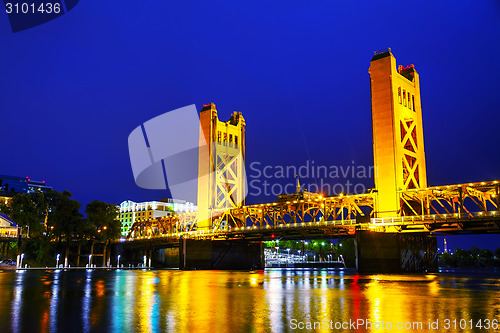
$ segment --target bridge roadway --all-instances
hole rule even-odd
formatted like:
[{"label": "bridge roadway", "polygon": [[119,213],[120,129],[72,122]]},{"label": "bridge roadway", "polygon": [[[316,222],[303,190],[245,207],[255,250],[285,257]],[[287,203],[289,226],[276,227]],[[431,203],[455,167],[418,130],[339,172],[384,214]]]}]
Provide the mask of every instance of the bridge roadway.
[{"label": "bridge roadway", "polygon": [[113,242],[127,242],[129,246],[141,248],[147,243],[149,248],[178,247],[180,239],[219,240],[229,240],[242,239],[254,241],[267,241],[279,239],[288,239],[292,240],[349,237],[355,237],[356,231],[369,230],[382,233],[398,233],[402,234],[413,233],[421,233],[437,235],[491,233],[500,233],[500,213],[493,211],[485,213],[474,213],[473,217],[454,214],[443,216],[434,215],[378,218],[373,218],[368,222],[360,222],[355,219],[335,221],[324,221],[282,224],[275,227],[250,226],[239,228],[229,228],[223,231],[211,232],[200,230],[196,230],[153,236],[139,236],[134,238],[117,240]]},{"label": "bridge roadway", "polygon": [[135,222],[127,238],[120,241],[140,243],[146,241],[158,244],[178,244],[180,239],[210,239],[214,240],[233,239],[259,240],[286,239],[298,239],[352,237],[360,230],[369,230],[381,233],[419,233],[436,235],[482,233],[500,233],[499,181],[483,182],[451,185],[409,190],[400,193],[401,205],[398,215],[391,217],[376,218],[374,213],[377,197],[377,192],[331,197],[324,197],[317,193],[304,192],[282,195],[277,202],[245,206],[221,212],[213,219],[213,228],[209,230],[196,230],[196,214],[182,214],[156,219]]}]

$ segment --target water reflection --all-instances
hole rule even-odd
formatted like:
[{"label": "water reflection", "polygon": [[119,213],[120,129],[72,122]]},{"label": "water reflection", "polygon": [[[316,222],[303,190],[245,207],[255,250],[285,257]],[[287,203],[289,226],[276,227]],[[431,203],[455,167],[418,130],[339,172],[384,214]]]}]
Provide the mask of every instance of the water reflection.
[{"label": "water reflection", "polygon": [[21,271],[16,275],[16,279],[13,291],[14,295],[12,303],[11,312],[12,317],[11,324],[11,328],[13,332],[18,332],[21,326],[21,322],[20,318],[23,300],[22,298],[23,294],[23,281],[24,273],[25,272]]},{"label": "water reflection", "polygon": [[82,301],[82,313],[81,317],[83,326],[83,332],[89,332],[90,330],[91,307],[92,295],[91,296],[92,282],[92,270],[86,270],[85,282],[84,289],[84,295]]},{"label": "water reflection", "polygon": [[[0,273],[0,320],[9,323],[12,332],[102,331],[121,332],[150,332],[169,331],[182,332],[205,331],[230,332],[293,332],[293,323],[307,331],[331,331],[336,324],[362,320],[373,324],[381,321],[394,323],[420,322],[427,328],[429,320],[459,319],[472,320],[499,318],[500,310],[500,277],[437,274],[421,275],[358,275],[353,271],[333,270],[295,270],[291,269],[254,272],[191,271],[91,271],[26,271]],[[383,330],[365,327],[359,331],[383,332]],[[307,330],[308,325],[317,325],[315,329]],[[337,331],[352,331],[352,327],[341,329]]]},{"label": "water reflection", "polygon": [[59,300],[59,278],[60,270],[55,270],[53,277],[52,288],[50,302],[50,331],[52,332],[56,331],[57,327],[57,321],[58,307],[60,303]]}]

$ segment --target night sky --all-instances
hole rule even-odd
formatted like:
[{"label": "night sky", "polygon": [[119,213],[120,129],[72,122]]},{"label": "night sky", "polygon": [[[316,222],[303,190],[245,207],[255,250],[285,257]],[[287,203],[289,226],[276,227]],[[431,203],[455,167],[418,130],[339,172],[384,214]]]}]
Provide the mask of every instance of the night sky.
[{"label": "night sky", "polygon": [[[169,196],[167,192],[141,189],[134,184],[126,140],[133,129],[157,115],[191,104],[215,103],[221,120],[228,120],[232,111],[242,111],[246,121],[246,163],[258,162],[262,165],[302,166],[308,161],[327,166],[370,166],[373,162],[370,109],[369,64],[374,51],[390,46],[400,65],[414,64],[420,76],[428,185],[441,185],[500,179],[500,152],[498,141],[500,114],[498,69],[500,56],[500,1],[459,1],[442,4],[431,2],[396,2],[383,6],[376,1],[345,3],[334,1],[201,1],[197,2],[84,0],[68,13],[52,21],[28,30],[12,34],[6,13],[0,14],[0,112],[2,140],[0,174],[23,176],[44,181],[58,191],[68,189],[83,206],[94,199],[115,203],[128,199],[136,201],[155,200]],[[448,248],[477,246],[493,248],[500,247],[500,236],[468,236],[464,238],[448,237]],[[274,200],[272,196],[255,195],[252,191],[246,202],[256,203]],[[356,180],[368,187],[373,187],[373,178]],[[274,179],[279,184],[293,183],[294,179]]]}]

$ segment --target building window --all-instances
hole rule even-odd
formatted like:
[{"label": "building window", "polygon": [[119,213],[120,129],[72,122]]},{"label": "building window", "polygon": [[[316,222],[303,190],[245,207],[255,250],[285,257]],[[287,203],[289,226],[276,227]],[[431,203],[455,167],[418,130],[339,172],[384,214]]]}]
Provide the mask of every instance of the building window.
[{"label": "building window", "polygon": [[410,94],[408,91],[408,106],[411,110],[411,103]]},{"label": "building window", "polygon": [[402,104],[401,91],[401,87],[398,87],[398,100],[399,104]]},{"label": "building window", "polygon": [[406,97],[406,92],[407,91],[403,90],[403,98],[404,106],[407,106]]},{"label": "building window", "polygon": [[413,111],[415,111],[415,104],[414,97],[412,94],[412,103]]}]

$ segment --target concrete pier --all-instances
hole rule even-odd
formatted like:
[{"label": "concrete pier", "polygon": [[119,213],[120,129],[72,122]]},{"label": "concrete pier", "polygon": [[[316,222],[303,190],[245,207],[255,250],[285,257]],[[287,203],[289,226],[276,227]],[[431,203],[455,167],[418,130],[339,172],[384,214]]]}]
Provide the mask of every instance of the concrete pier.
[{"label": "concrete pier", "polygon": [[234,270],[259,270],[264,269],[265,264],[263,246],[261,242],[253,242],[242,240],[203,240],[181,239],[180,243],[179,258],[179,268],[184,270],[199,269]]},{"label": "concrete pier", "polygon": [[437,272],[436,260],[437,252],[437,245],[436,238],[429,235],[380,233],[369,231],[356,231],[356,265],[359,273],[391,273],[414,272]]}]

